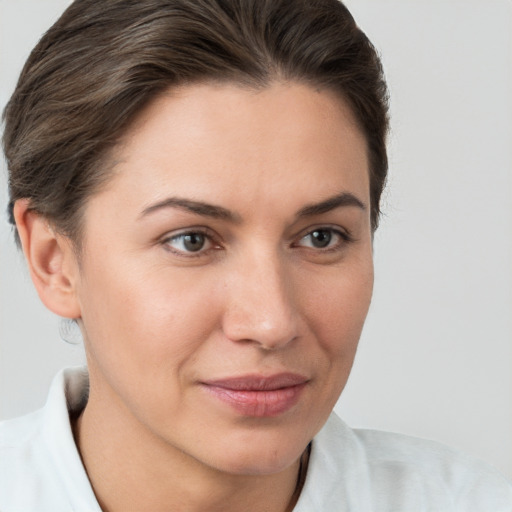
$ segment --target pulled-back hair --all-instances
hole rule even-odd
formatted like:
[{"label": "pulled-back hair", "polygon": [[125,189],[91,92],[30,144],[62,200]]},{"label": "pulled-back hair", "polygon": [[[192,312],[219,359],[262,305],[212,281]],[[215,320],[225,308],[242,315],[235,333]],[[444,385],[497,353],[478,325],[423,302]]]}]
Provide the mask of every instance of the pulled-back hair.
[{"label": "pulled-back hair", "polygon": [[387,91],[380,62],[375,49],[342,3],[333,0],[76,0],[42,38],[26,62],[15,90],[4,112],[5,127],[3,143],[9,170],[9,218],[14,225],[13,204],[19,198],[29,198],[31,209],[46,217],[57,229],[79,244],[82,211],[87,200],[110,176],[107,156],[140,110],[159,94],[175,86],[208,81],[232,82],[245,86],[261,88],[276,80],[295,81],[335,91],[348,103],[367,141],[370,179],[371,220],[373,229],[378,226],[379,204],[387,173],[386,135],[388,126]]}]

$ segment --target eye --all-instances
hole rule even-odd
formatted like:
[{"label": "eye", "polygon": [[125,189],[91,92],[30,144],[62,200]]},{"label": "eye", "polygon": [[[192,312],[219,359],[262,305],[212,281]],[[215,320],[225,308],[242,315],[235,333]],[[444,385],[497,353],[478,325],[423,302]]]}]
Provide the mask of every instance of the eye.
[{"label": "eye", "polygon": [[214,245],[210,237],[205,233],[198,231],[190,231],[188,232],[183,232],[165,239],[164,243],[167,248],[173,252],[180,254],[201,254],[214,247]]},{"label": "eye", "polygon": [[348,234],[342,232],[331,228],[318,228],[308,233],[300,239],[297,245],[310,248],[323,250],[336,249],[342,246],[344,242],[349,242],[350,238]]}]

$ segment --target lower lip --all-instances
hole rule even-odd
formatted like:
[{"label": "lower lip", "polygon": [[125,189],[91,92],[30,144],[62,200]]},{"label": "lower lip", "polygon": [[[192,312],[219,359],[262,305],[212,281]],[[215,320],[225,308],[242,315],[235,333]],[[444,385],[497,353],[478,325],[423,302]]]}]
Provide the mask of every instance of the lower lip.
[{"label": "lower lip", "polygon": [[231,406],[237,412],[245,416],[258,417],[274,417],[284,413],[291,409],[298,401],[306,383],[273,390],[236,390],[213,386],[214,385],[205,385],[205,389],[211,394],[221,401]]}]

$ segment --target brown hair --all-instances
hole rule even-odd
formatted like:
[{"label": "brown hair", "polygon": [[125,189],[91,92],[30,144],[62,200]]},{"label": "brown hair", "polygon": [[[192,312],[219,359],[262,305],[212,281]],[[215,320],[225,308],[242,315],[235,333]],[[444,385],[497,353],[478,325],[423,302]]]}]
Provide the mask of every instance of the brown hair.
[{"label": "brown hair", "polygon": [[374,48],[344,5],[337,0],[99,0],[76,0],[38,43],[25,65],[15,90],[4,112],[5,127],[3,142],[9,170],[9,217],[13,224],[13,204],[19,198],[30,198],[30,208],[47,218],[57,229],[79,244],[82,209],[87,200],[110,175],[106,158],[134,117],[152,98],[170,87],[201,81],[228,81],[261,88],[274,79],[293,80],[336,91],[347,101],[366,137],[370,164],[371,226],[376,229],[380,212],[379,203],[387,172],[386,136],[388,125],[387,91],[380,62]]}]

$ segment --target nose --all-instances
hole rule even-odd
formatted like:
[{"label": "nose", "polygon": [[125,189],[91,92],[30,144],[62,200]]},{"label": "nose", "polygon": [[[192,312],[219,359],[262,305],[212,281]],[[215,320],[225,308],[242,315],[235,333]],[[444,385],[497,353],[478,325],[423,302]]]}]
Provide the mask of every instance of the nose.
[{"label": "nose", "polygon": [[223,317],[223,332],[228,339],[239,342],[251,342],[258,345],[262,350],[276,350],[284,347],[298,337],[298,313],[295,304],[295,296],[293,288],[293,280],[286,268],[286,264],[277,256],[264,255],[260,254],[248,259],[233,272],[231,272],[229,282],[226,286],[226,306]]}]

